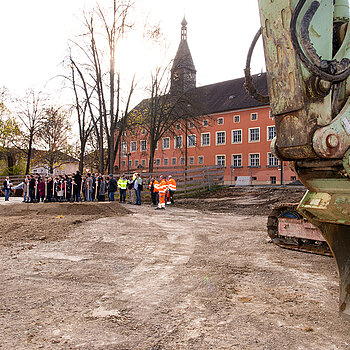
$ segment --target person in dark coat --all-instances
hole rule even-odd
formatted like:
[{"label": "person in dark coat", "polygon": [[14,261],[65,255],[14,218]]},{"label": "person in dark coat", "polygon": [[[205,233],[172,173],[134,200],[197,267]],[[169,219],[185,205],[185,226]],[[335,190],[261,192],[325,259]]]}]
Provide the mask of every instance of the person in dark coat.
[{"label": "person in dark coat", "polygon": [[77,171],[75,175],[73,177],[73,192],[74,200],[77,202],[81,201],[80,200],[80,195],[81,189],[82,179],[81,175],[79,171]]},{"label": "person in dark coat", "polygon": [[30,175],[29,186],[29,191],[30,203],[33,203],[36,199],[35,200],[36,192],[35,194],[36,188],[36,181],[33,175]]},{"label": "person in dark coat", "polygon": [[115,200],[114,195],[115,197],[115,192],[117,191],[118,187],[117,181],[114,179],[113,174],[110,174],[109,176],[108,187],[109,201],[113,201]]},{"label": "person in dark coat", "polygon": [[98,201],[105,201],[106,186],[106,182],[103,176],[102,176],[98,178],[98,186],[99,190],[98,195]]},{"label": "person in dark coat", "polygon": [[50,202],[52,201],[53,193],[53,187],[54,185],[52,177],[49,177],[47,180],[47,192],[46,199],[49,203]]}]

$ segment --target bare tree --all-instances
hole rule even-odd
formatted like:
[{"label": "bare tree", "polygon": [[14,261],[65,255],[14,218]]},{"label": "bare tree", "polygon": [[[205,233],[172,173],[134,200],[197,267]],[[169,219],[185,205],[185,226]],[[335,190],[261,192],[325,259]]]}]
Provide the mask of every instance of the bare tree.
[{"label": "bare tree", "polygon": [[[144,100],[129,113],[129,118],[133,125],[134,134],[138,132],[136,129],[143,129],[147,132],[150,145],[149,162],[149,171],[152,172],[154,165],[154,156],[157,144],[165,135],[172,135],[175,137],[181,134],[185,134],[185,164],[187,167],[187,144],[188,122],[191,122],[196,129],[200,131],[201,125],[201,117],[204,116],[203,111],[204,109],[195,89],[181,93],[170,93],[170,83],[168,66],[165,68],[157,68],[154,74],[151,75],[150,98]],[[183,145],[178,145],[180,149]]]},{"label": "bare tree", "polygon": [[[128,125],[125,121],[127,117],[131,97],[135,88],[135,82],[134,77],[131,81],[130,87],[125,99],[123,99],[124,93],[121,86],[121,76],[120,72],[116,70],[116,60],[117,44],[123,37],[125,31],[133,27],[127,21],[130,9],[132,5],[130,1],[116,0],[112,0],[112,11],[105,11],[99,6],[89,15],[85,14],[84,23],[88,32],[82,37],[89,40],[75,44],[75,48],[84,53],[87,60],[85,64],[78,64],[71,54],[71,61],[74,68],[78,73],[85,95],[85,100],[91,117],[95,135],[98,142],[99,164],[99,172],[105,171],[104,162],[104,147],[107,146],[107,168],[109,172],[113,172],[113,168],[120,141],[121,134],[123,133],[122,127]],[[103,49],[107,47],[106,53]],[[95,116],[93,111],[96,111]]]},{"label": "bare tree", "polygon": [[[75,101],[74,107],[76,111],[77,118],[79,130],[79,141],[80,145],[79,156],[79,170],[82,174],[84,166],[84,158],[88,139],[93,129],[95,117],[94,119],[93,109],[91,101],[91,96],[94,91],[92,88],[90,93],[88,87],[85,80],[84,75],[79,67],[70,55],[71,69],[71,81],[74,93]],[[78,79],[76,77],[76,71],[78,74]],[[82,91],[83,97],[80,96]],[[80,83],[77,81],[79,78]]]},{"label": "bare tree", "polygon": [[39,160],[48,168],[49,173],[53,173],[54,169],[66,163],[70,162],[70,157],[69,157],[71,148],[68,143],[68,139],[70,130],[69,116],[69,112],[60,107],[59,108],[51,107],[46,110],[39,138],[40,143],[44,150],[44,152],[40,152],[38,155]]},{"label": "bare tree", "polygon": [[45,114],[45,103],[46,101],[41,92],[36,93],[32,88],[26,92],[25,97],[21,99],[17,99],[17,116],[21,123],[21,127],[23,131],[23,138],[22,138],[19,146],[26,156],[26,168],[25,173],[28,174],[30,170],[31,160],[34,142],[42,126],[43,121]]}]

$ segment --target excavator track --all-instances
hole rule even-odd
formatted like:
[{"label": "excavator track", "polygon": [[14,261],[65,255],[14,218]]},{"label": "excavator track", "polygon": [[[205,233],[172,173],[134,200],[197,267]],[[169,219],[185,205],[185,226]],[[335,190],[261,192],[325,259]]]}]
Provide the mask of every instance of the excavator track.
[{"label": "excavator track", "polygon": [[270,237],[273,243],[283,248],[293,250],[309,253],[328,256],[332,256],[332,253],[327,243],[318,229],[305,219],[302,216],[297,210],[297,203],[286,203],[274,208],[268,218],[267,228],[269,237]]}]

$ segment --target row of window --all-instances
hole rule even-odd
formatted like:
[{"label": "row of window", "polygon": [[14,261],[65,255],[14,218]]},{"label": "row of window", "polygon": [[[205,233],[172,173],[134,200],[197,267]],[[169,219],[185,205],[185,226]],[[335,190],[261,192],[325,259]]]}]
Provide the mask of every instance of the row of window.
[{"label": "row of window", "polygon": [[[260,127],[255,128],[248,128],[248,142],[260,142]],[[235,129],[237,130],[232,130],[231,141],[232,144],[238,143],[242,143],[243,133],[243,129]],[[216,145],[226,145],[226,131],[217,131],[215,134]],[[211,135],[208,131],[208,133],[201,133],[201,146],[210,146],[211,142]],[[267,126],[267,141],[271,140],[276,136],[275,126]],[[196,147],[196,135],[192,134],[187,136],[187,147]],[[183,136],[174,136],[174,148],[183,148]],[[170,149],[170,137],[166,137],[162,139],[162,149]],[[140,152],[147,151],[147,140],[140,140]],[[130,146],[130,152],[137,152],[137,141],[131,141]],[[125,155],[127,151],[126,149],[127,147],[126,143],[122,143],[122,150]],[[158,143],[156,148],[158,150]]]},{"label": "row of window", "polygon": [[[253,121],[257,121],[258,119],[258,113],[256,112],[250,114],[250,120]],[[224,117],[218,117],[216,120],[218,125],[223,125],[224,123]],[[235,123],[239,123],[240,121],[240,115],[234,115],[233,118],[233,122]],[[209,121],[207,120],[203,120],[203,126],[207,126],[209,125]],[[188,125],[190,129],[194,127],[194,123],[190,121]],[[270,111],[269,118],[274,119]],[[178,124],[177,127],[178,130],[180,130],[180,124]],[[227,120],[227,117],[226,118]]]},{"label": "row of window", "polygon": [[[260,167],[260,153],[250,153],[249,156],[249,165],[247,166],[256,167]],[[233,154],[232,157],[232,166],[236,168],[242,167],[243,161],[242,154]],[[272,153],[268,153],[267,162],[267,166],[271,167],[275,167],[279,166],[279,160]],[[216,165],[225,166],[226,166],[226,155],[216,155]]]},{"label": "row of window", "polygon": [[[253,154],[249,154],[249,166],[254,167],[260,167],[260,153],[255,153]],[[232,154],[232,166],[237,168],[242,167],[243,162],[242,154]],[[274,167],[279,166],[279,161],[272,153],[268,153],[267,166]],[[226,155],[216,155],[216,165],[226,166]],[[158,166],[164,165],[165,166],[169,166],[169,158],[163,158],[163,164],[161,164],[161,159],[157,158],[154,163]],[[139,160],[134,160],[134,166],[137,167],[141,166],[144,167],[146,166],[146,160],[142,159],[140,164]],[[195,156],[188,156],[188,165],[195,165]],[[198,156],[197,161],[198,165],[204,164],[204,156]],[[171,165],[174,166],[178,165],[178,158],[174,157],[171,160]],[[179,161],[179,165],[185,165],[185,157],[180,157]],[[125,160],[121,161],[124,168],[126,165],[126,161]],[[131,168],[133,164],[132,160],[129,160],[129,165]]]}]

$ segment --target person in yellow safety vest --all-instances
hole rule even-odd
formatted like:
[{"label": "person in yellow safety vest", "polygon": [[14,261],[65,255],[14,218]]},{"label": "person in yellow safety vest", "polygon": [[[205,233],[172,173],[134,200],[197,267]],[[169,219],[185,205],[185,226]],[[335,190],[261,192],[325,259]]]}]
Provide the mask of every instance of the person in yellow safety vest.
[{"label": "person in yellow safety vest", "polygon": [[156,207],[159,201],[159,182],[153,177],[152,177],[149,184],[149,189],[151,193],[152,205]]},{"label": "person in yellow safety vest", "polygon": [[173,197],[176,190],[176,182],[174,178],[170,175],[168,177],[168,183],[169,191],[168,189],[170,201],[171,205],[174,205],[174,197]]},{"label": "person in yellow safety vest", "polygon": [[167,188],[167,184],[166,179],[162,174],[160,177],[160,181],[158,189],[159,189],[159,203],[157,208],[156,208],[157,210],[161,209],[165,209],[165,199]]},{"label": "person in yellow safety vest", "polygon": [[120,194],[120,197],[119,202],[121,203],[125,203],[126,201],[126,193],[127,189],[128,181],[125,174],[123,174],[121,178],[119,178],[118,182],[118,186]]}]

